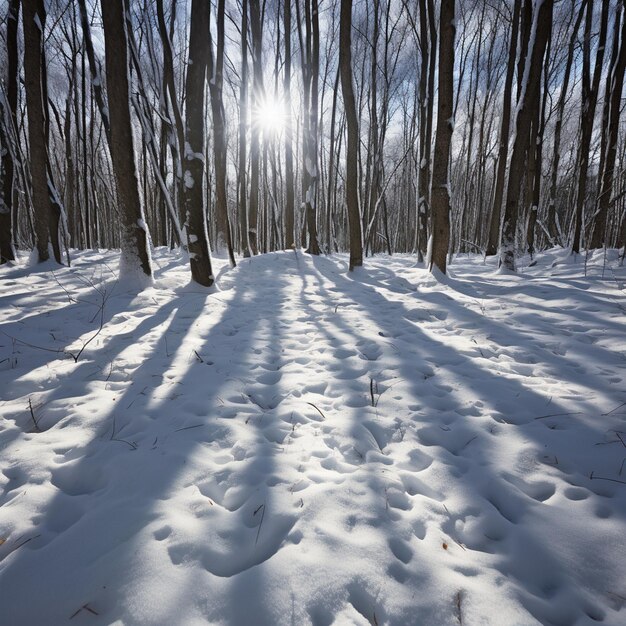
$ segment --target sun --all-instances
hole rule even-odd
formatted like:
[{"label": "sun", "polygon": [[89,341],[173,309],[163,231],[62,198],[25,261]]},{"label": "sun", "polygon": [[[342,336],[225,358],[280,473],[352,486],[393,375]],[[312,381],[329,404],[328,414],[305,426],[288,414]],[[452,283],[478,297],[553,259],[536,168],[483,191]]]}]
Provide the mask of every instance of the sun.
[{"label": "sun", "polygon": [[284,128],[285,120],[284,108],[282,103],[272,98],[264,98],[253,110],[253,121],[262,131],[266,135],[271,135],[278,134]]}]

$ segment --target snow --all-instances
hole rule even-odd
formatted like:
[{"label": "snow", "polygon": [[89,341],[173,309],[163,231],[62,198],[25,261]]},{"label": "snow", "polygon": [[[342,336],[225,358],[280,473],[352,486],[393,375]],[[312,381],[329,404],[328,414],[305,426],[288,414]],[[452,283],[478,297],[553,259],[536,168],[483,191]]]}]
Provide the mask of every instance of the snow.
[{"label": "snow", "polygon": [[517,274],[499,275],[493,259],[465,255],[454,260],[444,284],[408,256],[374,257],[358,272],[348,273],[346,255],[316,258],[292,251],[239,260],[236,269],[219,259],[214,264],[220,289],[208,294],[189,283],[188,269],[168,249],[155,250],[155,284],[136,295],[122,290],[116,280],[119,252],[73,252],[73,267],[0,266],[0,451],[0,603],[3,623],[15,626],[37,624],[227,624],[231,625],[332,624],[445,625],[624,624],[626,615],[626,292],[626,268],[619,267],[616,250],[574,262],[561,251],[537,255],[534,268],[521,258]]},{"label": "snow", "polygon": [[[142,268],[141,260],[136,250],[131,247],[120,254],[119,267],[119,272],[117,280],[117,286],[118,290],[136,293],[153,286],[153,277],[145,274]],[[148,263],[152,268],[152,261],[149,247],[148,250]],[[137,221],[138,228],[141,228],[142,219]]]},{"label": "snow", "polygon": [[317,166],[315,162],[311,160],[311,158],[307,155],[305,158],[305,166],[306,170],[310,177],[315,178],[317,175]]},{"label": "snow", "polygon": [[193,188],[194,184],[194,181],[190,171],[189,170],[185,170],[184,175],[184,183],[186,188],[189,189]]},{"label": "snow", "polygon": [[188,142],[185,142],[185,159],[190,161],[193,160],[199,160],[204,162],[204,154],[201,152],[194,152],[191,146]]}]

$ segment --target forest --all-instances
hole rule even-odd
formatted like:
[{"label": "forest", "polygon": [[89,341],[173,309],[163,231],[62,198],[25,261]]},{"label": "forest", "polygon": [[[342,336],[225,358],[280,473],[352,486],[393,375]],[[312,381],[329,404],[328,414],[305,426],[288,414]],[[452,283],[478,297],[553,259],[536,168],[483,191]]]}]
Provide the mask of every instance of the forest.
[{"label": "forest", "polygon": [[10,626],[81,624],[128,626],[620,626],[626,623],[626,321],[626,0],[0,0],[0,624]]},{"label": "forest", "polygon": [[145,252],[149,245],[182,247],[190,253],[194,281],[211,284],[210,250],[230,258],[302,246],[310,254],[350,251],[352,266],[373,253],[413,253],[421,263],[431,240],[433,256],[427,261],[443,272],[454,254],[468,251],[497,256],[512,271],[517,256],[559,246],[577,252],[625,245],[625,150],[621,113],[626,51],[623,1],[497,2],[482,0],[443,3],[441,12],[433,0],[352,2],[224,2],[128,1],[111,16],[95,2],[8,2],[3,13],[1,124],[2,159],[1,262],[14,260],[15,249],[37,249],[38,258],[65,262],[62,249],[131,248],[144,273],[151,273]]}]

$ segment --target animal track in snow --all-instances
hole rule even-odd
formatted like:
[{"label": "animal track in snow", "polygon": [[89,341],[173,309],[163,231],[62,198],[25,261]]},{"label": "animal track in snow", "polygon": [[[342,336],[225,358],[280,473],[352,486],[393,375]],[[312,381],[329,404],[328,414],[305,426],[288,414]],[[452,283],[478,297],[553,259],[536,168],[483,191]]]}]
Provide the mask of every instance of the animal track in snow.
[{"label": "animal track in snow", "polygon": [[571,501],[579,501],[587,499],[590,495],[589,491],[585,489],[577,487],[568,487],[563,492],[566,498]]},{"label": "animal track in snow", "polygon": [[388,542],[389,547],[395,557],[403,563],[408,564],[412,559],[414,554],[412,549],[408,543],[397,537],[392,537]]},{"label": "animal track in snow", "polygon": [[99,468],[92,465],[85,465],[85,463],[67,463],[53,470],[50,481],[55,486],[62,492],[71,496],[77,496],[91,494],[105,488],[108,482],[103,471]]}]

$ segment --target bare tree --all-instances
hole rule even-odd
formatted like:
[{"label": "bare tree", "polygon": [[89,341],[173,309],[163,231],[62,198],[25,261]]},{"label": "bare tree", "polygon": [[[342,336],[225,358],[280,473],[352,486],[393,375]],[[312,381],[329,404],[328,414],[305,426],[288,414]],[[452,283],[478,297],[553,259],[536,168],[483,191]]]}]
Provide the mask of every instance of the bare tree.
[{"label": "bare tree", "polygon": [[346,177],[346,199],[348,218],[350,249],[349,271],[363,265],[363,246],[361,220],[359,212],[357,155],[359,138],[358,122],[353,85],[351,43],[352,17],[352,0],[341,0],[340,17],[340,33],[339,60],[342,90],[347,126]]},{"label": "bare tree", "polygon": [[[259,200],[260,174],[260,128],[258,122],[253,119],[250,144],[250,189],[248,227],[248,237],[252,254],[258,254],[258,222]],[[262,30],[260,4],[257,0],[251,0],[249,4],[251,33],[252,39],[253,84],[252,95],[253,109],[259,109],[263,104],[264,95],[262,56]]]},{"label": "bare tree", "polygon": [[430,211],[430,189],[431,155],[434,93],[434,80],[437,44],[436,20],[432,0],[419,0],[420,14],[420,54],[421,60],[419,90],[420,114],[420,139],[419,143],[418,196],[417,242],[418,258],[421,260],[425,251],[428,234],[428,218]]},{"label": "bare tree", "polygon": [[192,280],[204,286],[210,286],[214,284],[207,232],[205,195],[203,189],[205,161],[205,86],[207,63],[209,52],[209,3],[202,0],[192,0],[190,25],[188,63],[186,81],[186,113],[183,202]]},{"label": "bare tree", "polygon": [[[304,16],[301,15],[300,0],[296,0],[296,6],[299,38],[301,51],[301,63],[303,90],[302,97],[303,116],[302,133],[302,180],[303,202],[305,213],[305,223],[308,234],[308,243],[307,252],[316,256],[320,251],[317,236],[317,198],[319,173],[318,150],[318,123],[319,65],[319,23],[318,0],[304,0]],[[302,32],[302,20],[304,22],[305,29],[304,38]]]},{"label": "bare tree", "polygon": [[0,174],[2,178],[2,196],[0,200],[0,264],[15,260],[15,252],[13,244],[13,219],[16,196],[14,192],[16,150],[11,145],[10,136],[15,134],[17,127],[18,52],[17,41],[19,12],[20,4],[19,0],[10,0],[6,17],[7,29],[6,39],[7,43],[7,73],[6,78],[8,111],[5,111],[0,101],[0,150],[1,154],[0,169]]},{"label": "bare tree", "polygon": [[[608,109],[603,117],[607,118],[603,127],[603,138],[602,165],[600,169],[600,185],[597,199],[595,220],[593,234],[590,244],[590,248],[600,248],[605,244],[607,219],[612,200],[611,196],[614,182],[621,103],[621,98],[624,82],[624,75],[626,67],[626,8],[626,2],[618,12],[615,17],[615,29],[613,41],[613,57],[607,81],[606,98],[605,108]],[[621,36],[618,29],[621,15]]]},{"label": "bare tree", "polygon": [[[578,35],[578,31],[584,15],[587,0],[582,0],[575,21],[568,46],[568,50],[559,97],[556,110],[556,118],[554,132],[554,144],[548,207],[547,228],[552,242],[562,244],[563,242],[560,230],[560,226],[557,222],[556,205],[557,186],[561,156],[561,140],[565,107],[574,55]],[[576,0],[572,0],[573,9]]]},{"label": "bare tree", "polygon": [[284,13],[283,11],[285,48],[284,75],[285,139],[285,249],[294,247],[294,225],[295,199],[293,153],[291,86],[291,31],[292,27],[291,20],[291,0],[284,0]]},{"label": "bare tree", "polygon": [[[227,176],[227,162],[225,128],[225,117],[222,93],[223,89],[224,51],[225,0],[218,0],[217,7],[217,44],[214,58],[213,51],[213,43],[209,41],[208,72],[210,77],[209,84],[213,124],[213,143],[215,167],[215,180],[216,232],[217,248],[219,252],[225,247],[232,267],[236,265],[234,255],[230,225],[228,213],[226,180]],[[209,28],[209,36],[211,40],[211,32]]]},{"label": "bare tree", "polygon": [[501,262],[508,270],[515,271],[515,248],[517,224],[525,164],[529,148],[530,136],[529,129],[537,107],[544,55],[552,24],[553,0],[538,0],[534,5],[532,28],[529,39],[531,47],[527,55],[520,84],[520,90],[515,118],[515,133],[510,163],[500,250]]},{"label": "bare tree", "polygon": [[109,145],[111,140],[110,133],[110,125],[108,111],[105,105],[102,87],[101,68],[95,56],[85,1],[86,0],[78,0],[81,24],[83,33],[85,48],[89,62],[92,86],[99,111],[101,115],[105,131]]},{"label": "bare tree", "polygon": [[250,254],[249,229],[248,221],[246,173],[247,165],[246,153],[247,149],[246,133],[247,125],[248,99],[248,13],[247,0],[242,0],[241,43],[241,76],[239,100],[239,149],[238,172],[238,195],[239,229],[243,256],[247,258]]},{"label": "bare tree", "polygon": [[48,183],[47,121],[47,93],[45,77],[45,66],[43,46],[43,31],[45,27],[46,15],[43,0],[23,0],[24,60],[24,71],[28,119],[28,129],[31,167],[32,197],[35,219],[36,246],[40,263],[49,259],[48,243],[51,242],[55,260],[61,264],[61,254],[59,238],[59,223],[60,217],[55,211]]},{"label": "bare tree", "polygon": [[453,114],[454,100],[454,91],[453,87],[454,71],[455,9],[454,0],[441,3],[440,18],[437,122],[434,150],[431,189],[432,227],[432,251],[428,266],[431,271],[436,268],[445,274],[450,234],[450,198],[449,167],[450,151],[454,122]]},{"label": "bare tree", "polygon": [[124,0],[108,0],[102,4],[102,9],[106,62],[106,78],[111,130],[111,158],[116,184],[119,210],[121,255],[120,268],[120,275],[140,285],[151,279],[152,273],[147,228],[143,214],[139,193],[130,111],[130,91],[128,75],[128,41],[124,13]]},{"label": "bare tree", "polygon": [[[183,223],[184,217],[182,213],[183,178],[182,173],[185,144],[184,135],[184,125],[175,80],[172,44],[172,33],[175,21],[177,0],[172,0],[171,5],[169,29],[166,23],[163,5],[163,0],[156,0],[157,23],[163,51],[163,92],[162,99],[167,123],[164,127],[167,135],[166,139],[171,151],[174,171],[175,188],[179,202],[179,215]],[[168,136],[173,133],[172,137]]]},{"label": "bare tree", "polygon": [[512,87],[515,70],[519,23],[521,6],[521,0],[515,0],[512,17],[507,68],[503,92],[499,146],[497,161],[496,177],[491,208],[489,236],[486,253],[489,257],[497,254],[500,238],[501,216],[501,209],[504,192],[510,129]]},{"label": "bare tree", "polygon": [[576,201],[574,217],[574,232],[572,242],[572,252],[579,253],[583,231],[584,209],[587,197],[587,184],[590,147],[593,128],[605,47],[607,31],[609,0],[602,0],[599,37],[597,45],[593,76],[591,76],[591,44],[594,2],[587,2],[583,44],[583,57],[582,80],[581,84],[582,94],[580,121],[580,141],[578,151],[577,178],[578,176]]}]

